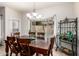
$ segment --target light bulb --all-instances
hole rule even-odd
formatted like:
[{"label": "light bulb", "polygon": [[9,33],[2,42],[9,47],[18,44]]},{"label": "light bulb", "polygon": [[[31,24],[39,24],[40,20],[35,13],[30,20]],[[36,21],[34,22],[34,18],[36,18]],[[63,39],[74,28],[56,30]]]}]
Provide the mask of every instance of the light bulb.
[{"label": "light bulb", "polygon": [[33,12],[32,14],[33,16],[37,16],[37,13]]},{"label": "light bulb", "polygon": [[28,17],[31,15],[28,13],[25,15]]},{"label": "light bulb", "polygon": [[31,19],[32,17],[30,13],[27,13],[26,16]]},{"label": "light bulb", "polygon": [[39,18],[38,19],[43,17],[41,16],[43,15],[39,15],[35,18]]}]

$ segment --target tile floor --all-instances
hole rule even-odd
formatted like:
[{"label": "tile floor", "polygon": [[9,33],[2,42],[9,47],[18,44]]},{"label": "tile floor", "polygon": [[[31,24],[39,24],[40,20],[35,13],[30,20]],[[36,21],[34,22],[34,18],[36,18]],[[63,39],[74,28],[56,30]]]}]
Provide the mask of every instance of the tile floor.
[{"label": "tile floor", "polygon": [[[67,55],[60,51],[55,51],[55,49],[53,49],[53,55],[56,56],[67,56]],[[0,49],[0,56],[5,56],[5,46],[1,46]],[[13,56],[15,56],[14,53]]]}]

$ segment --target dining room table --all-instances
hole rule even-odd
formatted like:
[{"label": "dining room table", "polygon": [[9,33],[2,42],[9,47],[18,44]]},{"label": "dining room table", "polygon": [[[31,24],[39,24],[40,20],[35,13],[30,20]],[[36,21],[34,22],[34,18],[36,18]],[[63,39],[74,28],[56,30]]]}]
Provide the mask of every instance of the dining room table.
[{"label": "dining room table", "polygon": [[[18,39],[16,38],[21,39],[26,39],[31,41],[31,44],[30,42],[29,47],[34,48],[36,55],[38,55],[38,53],[43,54],[41,53],[46,54],[47,52],[46,51],[48,50],[50,43],[50,41],[40,40],[42,39],[37,39],[36,37],[26,36],[20,36],[15,38]],[[9,41],[5,40],[6,44],[5,45],[6,56],[8,56],[9,50],[9,48],[7,42]]]}]

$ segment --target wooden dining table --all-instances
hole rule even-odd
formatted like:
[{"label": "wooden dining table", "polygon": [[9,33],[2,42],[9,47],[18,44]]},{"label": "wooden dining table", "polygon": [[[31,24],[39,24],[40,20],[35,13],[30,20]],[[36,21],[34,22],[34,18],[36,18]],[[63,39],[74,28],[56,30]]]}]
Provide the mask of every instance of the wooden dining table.
[{"label": "wooden dining table", "polygon": [[43,54],[47,54],[48,49],[50,44],[50,42],[47,42],[44,40],[37,39],[39,40],[35,40],[31,42],[29,46],[33,48],[35,48],[36,55],[38,56],[38,53]]},{"label": "wooden dining table", "polygon": [[[44,40],[37,39],[34,37],[24,36],[17,37],[20,39],[21,38],[31,40],[31,44],[30,42],[29,46],[35,49],[36,54],[37,56],[39,52],[40,54],[43,53],[43,54],[46,53],[44,54],[48,53],[46,51],[48,50],[50,42],[48,40],[47,42]],[[8,56],[9,50],[8,44],[6,42],[6,47],[5,52],[6,50],[6,56]],[[7,42],[7,41],[8,40],[4,41]]]}]

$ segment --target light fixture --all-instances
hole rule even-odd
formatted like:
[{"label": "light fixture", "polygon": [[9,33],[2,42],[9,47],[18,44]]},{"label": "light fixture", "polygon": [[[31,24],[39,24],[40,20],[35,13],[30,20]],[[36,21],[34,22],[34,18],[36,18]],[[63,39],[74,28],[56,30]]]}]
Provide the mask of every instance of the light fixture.
[{"label": "light fixture", "polygon": [[43,17],[41,14],[36,13],[36,8],[35,10],[36,5],[37,4],[33,3],[33,12],[29,13],[26,14],[27,18],[32,19],[39,19]]}]

